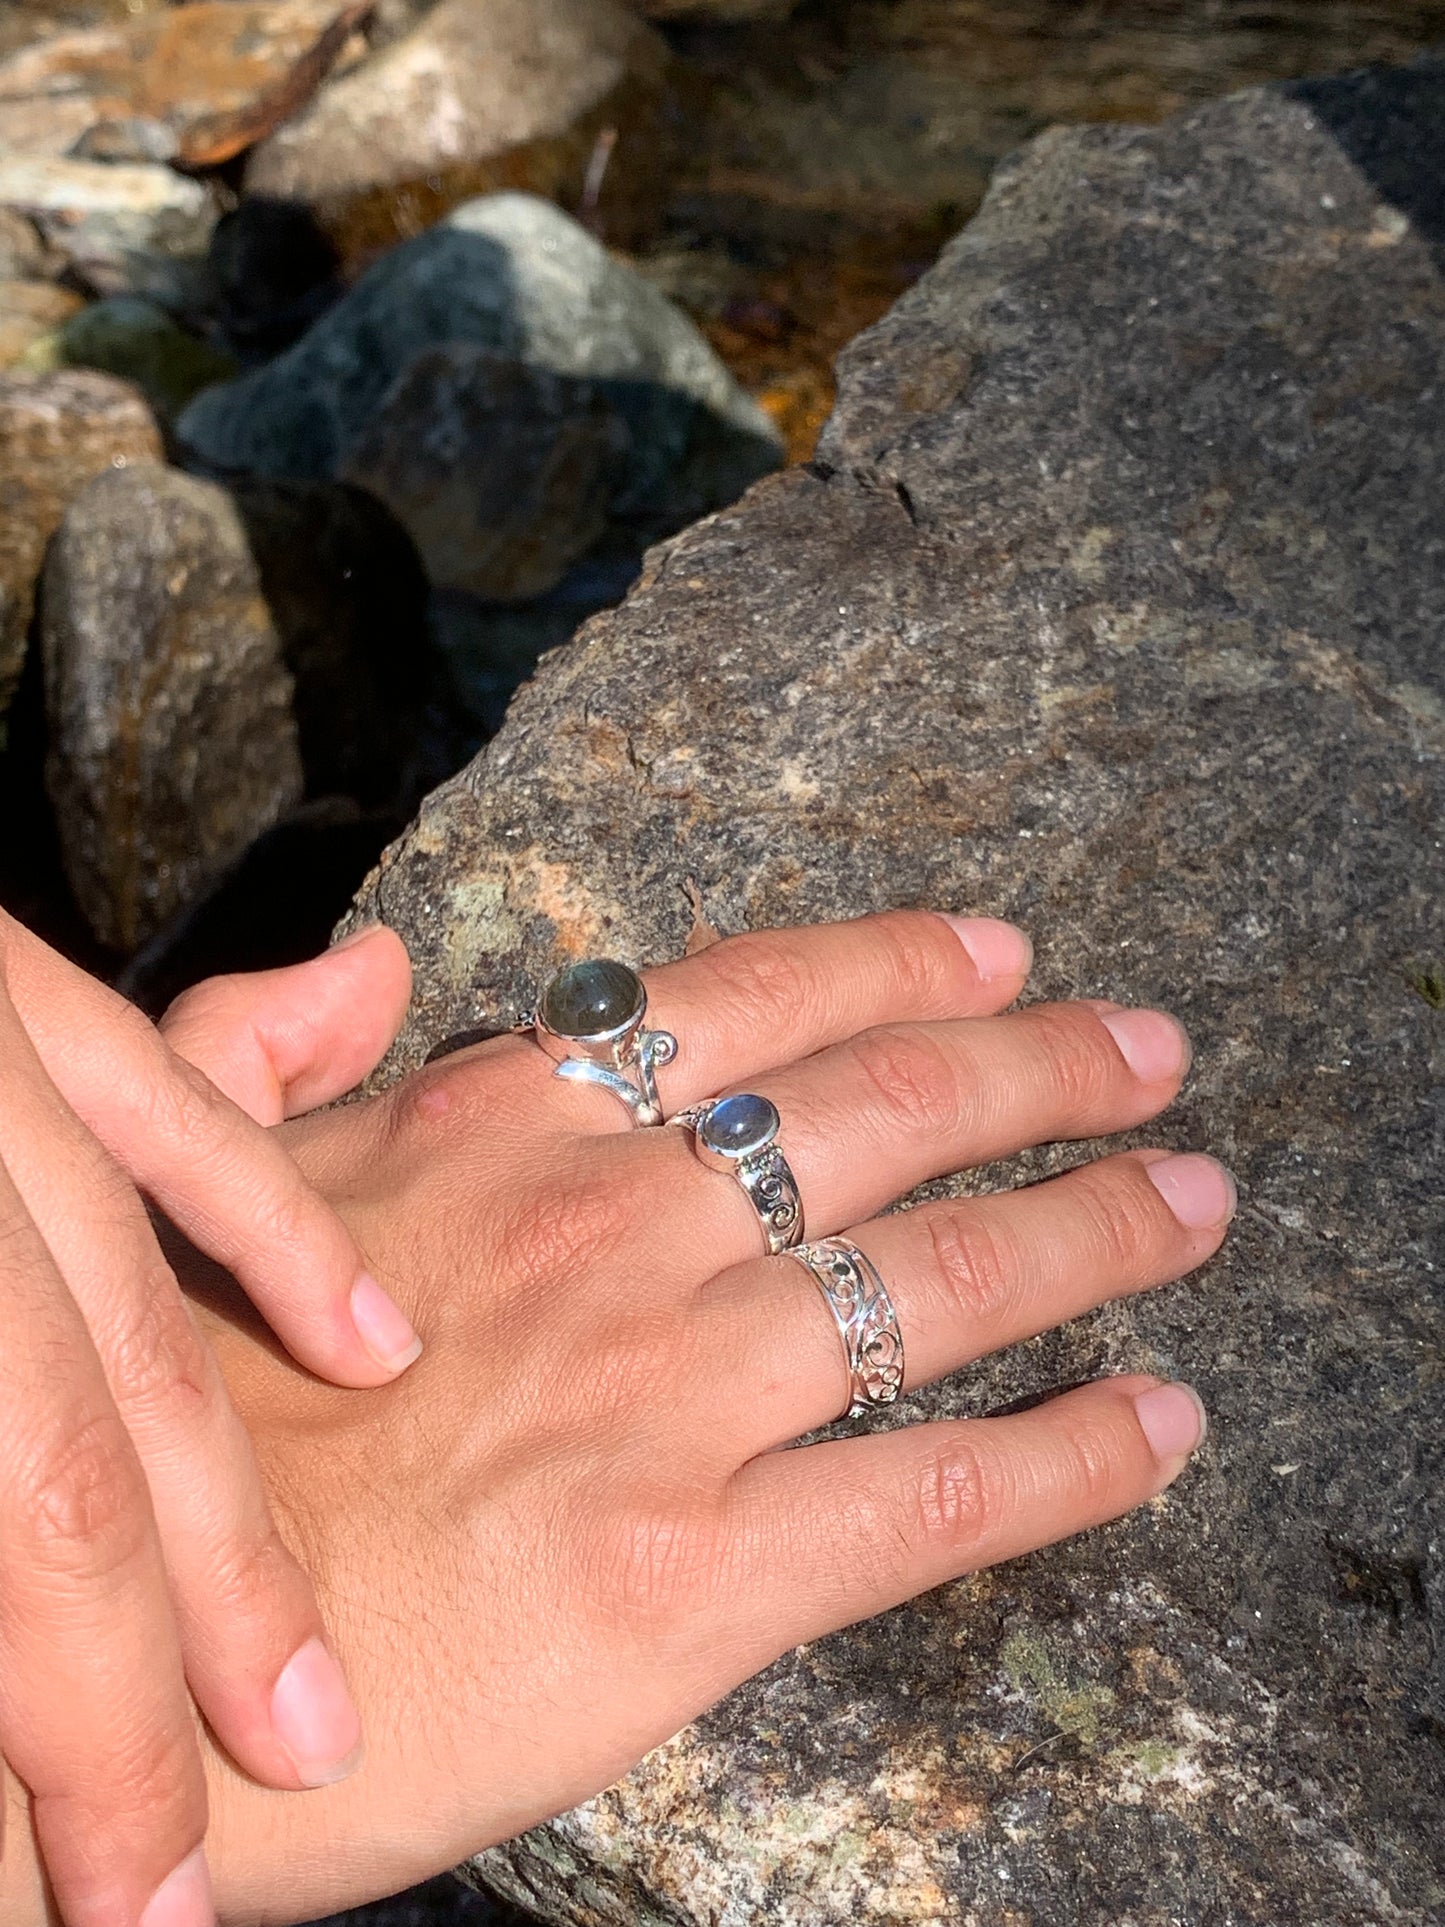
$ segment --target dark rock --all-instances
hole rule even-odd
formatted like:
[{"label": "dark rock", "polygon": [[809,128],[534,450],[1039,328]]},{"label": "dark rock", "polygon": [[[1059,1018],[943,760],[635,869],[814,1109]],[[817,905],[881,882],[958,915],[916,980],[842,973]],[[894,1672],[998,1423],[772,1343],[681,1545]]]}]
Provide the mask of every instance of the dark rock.
[{"label": "dark rock", "polygon": [[[1164,1002],[1190,1025],[1197,1065],[1181,1103],[1144,1138],[1217,1151],[1240,1175],[1243,1208],[1224,1254],[1200,1276],[1078,1321],[905,1401],[895,1420],[993,1410],[1102,1371],[1147,1370],[1193,1379],[1214,1416],[1201,1460],[1165,1498],[1114,1526],[954,1585],[780,1661],[584,1807],[480,1857],[474,1875],[559,1923],[968,1923],[1087,1927],[1113,1921],[1421,1927],[1445,1917],[1445,1379],[1442,1375],[1441,831],[1445,298],[1441,269],[1445,68],[1243,95],[1149,130],[1112,126],[1051,132],[1002,170],[983,211],[922,283],[843,359],[840,403],[812,470],[793,470],[659,550],[631,600],[545,661],[489,750],[431,800],[358,901],[402,931],[417,966],[417,999],[388,1076],[451,1034],[506,1025],[566,958],[677,956],[693,920],[690,885],[723,930],[920,903],[1020,917],[1038,944],[1035,994]],[[974,1189],[1071,1165],[1096,1147],[1063,1146],[963,1180]]]},{"label": "dark rock", "polygon": [[624,530],[612,544],[603,544],[572,567],[551,592],[525,604],[495,604],[456,590],[435,589],[430,600],[429,625],[436,647],[447,665],[455,698],[472,723],[475,735],[466,754],[499,729],[513,693],[531,674],[542,654],[570,640],[588,617],[621,601],[638,573],[640,556]]},{"label": "dark rock", "polygon": [[160,459],[160,433],[144,401],[130,385],[97,373],[63,372],[55,374],[11,373],[0,377],[0,720],[4,715],[22,665],[45,548],[70,501],[96,474],[134,462]]},{"label": "dark rock", "polygon": [[207,263],[212,303],[222,335],[243,363],[270,358],[297,340],[344,291],[337,251],[308,208],[259,196],[249,196],[220,218],[212,235]]},{"label": "dark rock", "polygon": [[186,330],[153,302],[122,294],[83,307],[55,331],[52,354],[57,365],[94,368],[134,382],[163,420],[175,415],[202,389],[235,374],[234,360]]},{"label": "dark rock", "polygon": [[50,744],[48,775],[70,885],[99,938],[116,949],[131,951],[217,882],[258,836],[301,797],[303,782],[289,675],[242,522],[226,490],[157,465],[140,464],[99,476],[70,505],[51,546],[44,579],[42,621]]},{"label": "dark rock", "polygon": [[347,795],[369,809],[407,809],[447,765],[427,764],[426,711],[436,694],[440,666],[427,629],[427,581],[408,536],[381,504],[362,491],[337,484],[237,484],[231,492],[258,574],[260,587],[295,686],[292,702],[308,796]]},{"label": "dark rock", "polygon": [[432,583],[493,600],[525,600],[551,590],[569,567],[605,530],[612,501],[624,491],[633,436],[597,386],[469,344],[452,344],[424,352],[411,364],[348,451],[341,474],[385,502],[415,540]]},{"label": "dark rock", "polygon": [[357,70],[328,84],[306,110],[281,127],[251,156],[246,175],[247,191],[314,205],[350,242],[347,253],[413,235],[461,200],[501,186],[525,188],[609,220],[609,232],[654,210],[666,187],[665,92],[667,53],[659,37],[617,0],[440,0],[404,35]]},{"label": "dark rock", "polygon": [[195,460],[213,470],[287,478],[322,478],[342,472],[395,384],[428,349],[467,343],[573,381],[591,383],[627,425],[633,446],[611,507],[622,514],[687,517],[731,499],[779,458],[776,434],[685,317],[560,210],[531,196],[501,193],[460,207],[443,225],[386,256],[288,352],[264,368],[199,396],[179,422],[179,435]]}]

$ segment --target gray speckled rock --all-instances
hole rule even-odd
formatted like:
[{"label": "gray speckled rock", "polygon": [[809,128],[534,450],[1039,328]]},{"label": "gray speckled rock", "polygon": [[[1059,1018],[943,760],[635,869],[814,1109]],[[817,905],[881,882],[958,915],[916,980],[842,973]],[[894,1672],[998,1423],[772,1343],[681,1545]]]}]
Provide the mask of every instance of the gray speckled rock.
[{"label": "gray speckled rock", "polygon": [[293,688],[243,523],[225,489],[149,462],[102,474],[73,500],[52,542],[42,586],[42,621],[49,741],[47,769],[67,875],[81,906],[102,942],[131,951],[206,891],[302,794],[302,765],[291,707]]},{"label": "gray speckled rock", "polygon": [[96,474],[137,461],[159,461],[162,451],[159,429],[144,400],[129,383],[89,371],[63,371],[49,374],[9,372],[0,377],[0,719],[4,715],[21,673],[45,549],[69,502]]},{"label": "gray speckled rock", "polygon": [[29,218],[74,275],[96,294],[134,293],[169,303],[186,279],[186,265],[203,254],[218,211],[210,189],[159,164],[114,165],[92,160],[48,157],[0,151],[0,205]]},{"label": "gray speckled rock", "polygon": [[[1198,1055],[1187,1093],[1150,1139],[1215,1149],[1240,1174],[1243,1208],[1225,1254],[1200,1276],[1077,1322],[914,1397],[896,1418],[989,1410],[1101,1371],[1152,1370],[1195,1380],[1214,1415],[1210,1445],[1174,1491],[1123,1523],[955,1585],[784,1659],[584,1807],[480,1858],[474,1877],[576,1927],[890,1927],[934,1921],[956,1927],[1429,1927],[1445,1914],[1445,1367],[1441,961],[1445,434],[1445,67],[1243,95],[1157,127],[1054,131],[1002,170],[982,212],[921,284],[843,358],[840,403],[813,469],[789,472],[658,551],[633,597],[545,663],[482,758],[435,796],[362,894],[409,942],[420,992],[392,1072],[450,1033],[512,1017],[560,956],[673,956],[689,932],[688,882],[724,930],[919,902],[1019,916],[1038,943],[1037,993],[1164,1001],[1187,1019]],[[1089,1152],[1067,1145],[967,1180],[975,1187],[1068,1165]]]},{"label": "gray speckled rock", "polygon": [[516,600],[546,593],[606,528],[611,500],[624,480],[633,440],[622,419],[591,385],[467,343],[452,343],[423,353],[411,364],[348,452],[341,474],[386,503],[413,537],[433,583],[491,599]]},{"label": "gray speckled rock", "polygon": [[[265,368],[199,395],[180,420],[179,435],[195,461],[217,472],[247,472],[275,478],[330,477],[348,466],[391,389],[423,353],[450,344],[474,345],[576,383],[592,384],[622,420],[632,440],[610,496],[612,513],[677,524],[727,502],[782,458],[776,431],[730,376],[689,319],[559,209],[533,196],[507,193],[483,197],[458,208],[443,224],[386,255],[297,344]],[[462,436],[475,463],[485,451]],[[591,385],[578,414],[594,405]]]}]

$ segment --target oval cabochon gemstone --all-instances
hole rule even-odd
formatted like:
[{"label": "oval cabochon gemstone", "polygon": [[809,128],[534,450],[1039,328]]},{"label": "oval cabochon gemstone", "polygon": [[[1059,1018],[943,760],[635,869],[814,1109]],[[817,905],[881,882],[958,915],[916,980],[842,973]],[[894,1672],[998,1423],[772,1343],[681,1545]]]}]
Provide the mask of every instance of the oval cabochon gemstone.
[{"label": "oval cabochon gemstone", "polygon": [[719,1100],[699,1123],[699,1136],[709,1149],[730,1157],[738,1158],[753,1154],[767,1147],[777,1135],[780,1121],[778,1111],[768,1099],[752,1094],[739,1094]]},{"label": "oval cabochon gemstone", "polygon": [[540,1013],[548,1028],[562,1036],[584,1038],[608,1033],[621,1029],[641,1014],[645,1001],[643,988],[636,974],[624,964],[610,959],[591,959],[568,966],[554,976],[544,994]]}]

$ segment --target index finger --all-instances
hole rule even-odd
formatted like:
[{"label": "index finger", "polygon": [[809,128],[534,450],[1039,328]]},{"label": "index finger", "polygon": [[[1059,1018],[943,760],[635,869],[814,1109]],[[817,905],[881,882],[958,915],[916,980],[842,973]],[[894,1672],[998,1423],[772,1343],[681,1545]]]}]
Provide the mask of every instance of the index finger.
[{"label": "index finger", "polygon": [[[689,958],[641,972],[648,998],[646,1024],[675,1034],[677,1055],[656,1072],[659,1091],[667,1114],[887,1021],[939,1020],[996,1014],[1018,997],[1032,965],[1032,947],[1024,933],[1006,921],[921,910],[895,910],[842,923],[771,929],[724,939]],[[567,1113],[580,1125],[606,1130],[624,1128],[614,1097],[585,1084],[568,1086]],[[538,1056],[534,1071],[540,1080],[547,1068]]]},{"label": "index finger", "polygon": [[62,1911],[69,1922],[149,1927],[147,1916],[170,1927],[211,1927],[209,1884],[200,1847],[207,1816],[205,1785],[178,1643],[165,1635],[173,1622],[167,1581],[145,1481],[81,1316],[5,1168],[0,1165],[0,1464],[0,1748],[32,1795],[36,1836]]}]

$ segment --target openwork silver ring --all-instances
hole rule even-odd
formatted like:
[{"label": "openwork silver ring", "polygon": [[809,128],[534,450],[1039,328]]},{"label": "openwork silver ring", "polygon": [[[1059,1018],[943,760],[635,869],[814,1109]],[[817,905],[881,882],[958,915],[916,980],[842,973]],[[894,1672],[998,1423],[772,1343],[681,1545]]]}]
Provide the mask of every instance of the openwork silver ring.
[{"label": "openwork silver ring", "polygon": [[866,1254],[847,1240],[834,1237],[800,1245],[785,1254],[803,1264],[819,1287],[835,1319],[843,1342],[851,1399],[845,1416],[856,1417],[896,1401],[902,1389],[904,1372],[904,1346],[899,1320],[883,1279]]},{"label": "openwork silver ring", "polygon": [[535,1012],[524,1015],[518,1028],[531,1028],[540,1046],[556,1064],[554,1075],[568,1081],[590,1083],[608,1090],[626,1105],[634,1122],[642,1126],[658,1126],[665,1120],[656,1084],[656,1069],[677,1057],[677,1040],[670,1032],[646,1029],[646,991],[639,977],[627,966],[612,959],[591,959],[565,967],[550,980]]},{"label": "openwork silver ring", "polygon": [[757,1213],[768,1253],[776,1255],[799,1243],[804,1235],[804,1212],[797,1181],[776,1139],[780,1126],[779,1114],[769,1100],[753,1094],[737,1094],[695,1105],[677,1114],[672,1121],[692,1131],[698,1156],[711,1167],[732,1173]]}]

